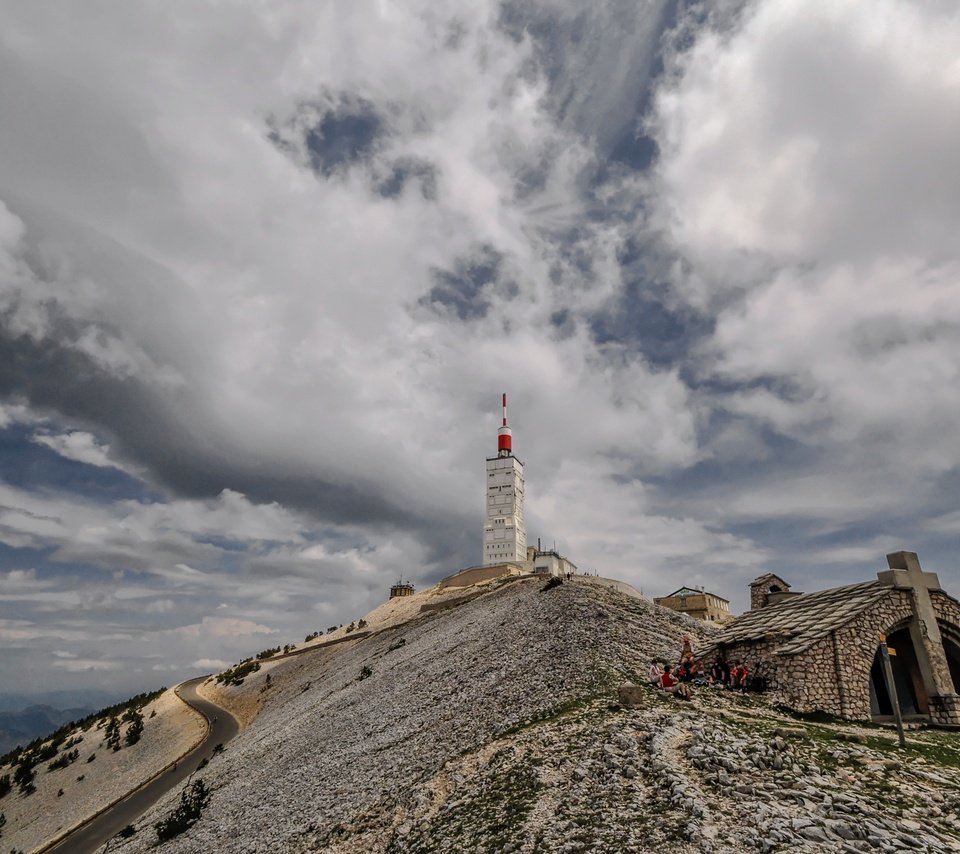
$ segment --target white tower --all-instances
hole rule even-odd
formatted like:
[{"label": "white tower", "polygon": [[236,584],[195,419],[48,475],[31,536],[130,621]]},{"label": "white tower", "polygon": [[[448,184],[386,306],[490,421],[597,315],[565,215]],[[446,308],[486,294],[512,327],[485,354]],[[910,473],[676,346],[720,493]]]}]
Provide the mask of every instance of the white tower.
[{"label": "white tower", "polygon": [[512,432],[507,424],[506,397],[504,392],[502,401],[503,409],[502,425],[498,431],[498,455],[486,459],[486,514],[484,530],[483,565],[526,561],[526,542],[523,511],[524,488],[523,463],[512,455]]}]

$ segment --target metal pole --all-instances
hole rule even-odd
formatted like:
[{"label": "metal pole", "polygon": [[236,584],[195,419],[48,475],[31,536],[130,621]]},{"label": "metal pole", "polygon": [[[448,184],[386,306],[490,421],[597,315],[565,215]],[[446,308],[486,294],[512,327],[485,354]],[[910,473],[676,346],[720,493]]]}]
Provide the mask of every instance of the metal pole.
[{"label": "metal pole", "polygon": [[884,675],[898,733],[899,745],[902,749],[906,747],[901,711],[895,685],[889,653],[885,634],[880,634],[880,648]]}]

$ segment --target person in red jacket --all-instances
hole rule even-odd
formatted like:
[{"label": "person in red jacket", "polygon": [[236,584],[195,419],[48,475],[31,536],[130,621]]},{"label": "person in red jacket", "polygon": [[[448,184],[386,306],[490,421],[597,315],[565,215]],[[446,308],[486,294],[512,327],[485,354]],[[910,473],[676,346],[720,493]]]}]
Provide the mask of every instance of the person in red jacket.
[{"label": "person in red jacket", "polygon": [[660,678],[661,687],[665,690],[685,700],[691,700],[691,694],[688,686],[682,683],[672,674],[670,665],[665,665],[663,673]]},{"label": "person in red jacket", "polygon": [[739,660],[736,660],[734,668],[731,671],[730,687],[734,689],[745,690],[749,673],[746,665]]}]

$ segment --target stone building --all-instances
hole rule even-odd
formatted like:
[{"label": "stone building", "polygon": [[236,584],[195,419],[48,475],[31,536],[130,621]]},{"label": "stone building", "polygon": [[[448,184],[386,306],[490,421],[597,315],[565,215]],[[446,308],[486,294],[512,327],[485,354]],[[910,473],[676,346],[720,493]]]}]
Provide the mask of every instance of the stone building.
[{"label": "stone building", "polygon": [[750,589],[751,611],[783,600],[790,597],[803,594],[796,591],[791,591],[789,583],[773,573],[766,573],[751,582]]},{"label": "stone building", "polygon": [[811,593],[777,596],[790,588],[777,576],[763,576],[751,585],[752,609],[715,637],[705,655],[723,654],[728,660],[742,659],[753,672],[766,678],[769,686],[788,706],[803,712],[819,710],[850,719],[888,720],[893,711],[879,656],[881,635],[895,652],[891,659],[897,698],[904,717],[960,727],[960,603],[941,589],[937,574],[922,571],[916,553],[898,552],[887,556],[889,570],[878,572],[876,580]]},{"label": "stone building", "polygon": [[654,598],[656,604],[681,612],[700,620],[708,622],[723,622],[731,618],[728,600],[716,594],[699,589],[687,587],[683,587],[666,596]]}]

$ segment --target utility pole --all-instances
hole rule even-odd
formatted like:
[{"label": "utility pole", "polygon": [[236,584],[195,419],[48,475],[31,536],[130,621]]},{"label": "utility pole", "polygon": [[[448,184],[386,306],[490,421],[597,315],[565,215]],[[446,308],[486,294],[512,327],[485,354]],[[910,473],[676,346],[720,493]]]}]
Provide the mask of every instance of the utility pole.
[{"label": "utility pole", "polygon": [[891,665],[890,655],[897,652],[888,648],[885,634],[880,634],[880,649],[884,676],[893,711],[894,718],[897,728],[900,748],[906,747],[902,717]]}]

